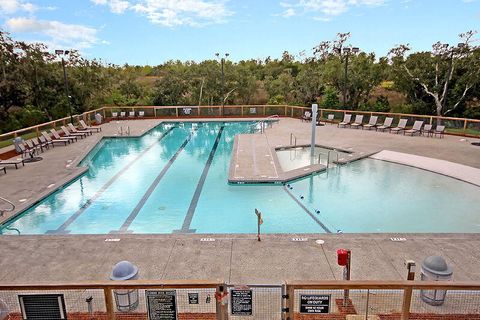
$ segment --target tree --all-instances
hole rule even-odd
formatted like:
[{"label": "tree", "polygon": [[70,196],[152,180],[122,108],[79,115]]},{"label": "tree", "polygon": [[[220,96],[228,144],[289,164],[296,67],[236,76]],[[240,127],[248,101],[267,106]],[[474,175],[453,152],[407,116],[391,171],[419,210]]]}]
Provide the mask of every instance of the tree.
[{"label": "tree", "polygon": [[407,57],[404,56],[410,49],[408,45],[401,45],[391,50],[390,53],[393,64],[397,67],[396,70],[399,74],[399,80],[402,80],[401,69],[406,73],[408,79],[415,85],[420,86],[424,93],[433,100],[435,107],[435,111],[438,116],[445,115],[456,110],[465,99],[470,90],[476,86],[479,82],[480,66],[480,56],[479,47],[472,45],[472,37],[477,33],[474,31],[469,31],[459,35],[462,42],[455,46],[438,42],[432,46],[432,52],[424,52],[413,54]]}]

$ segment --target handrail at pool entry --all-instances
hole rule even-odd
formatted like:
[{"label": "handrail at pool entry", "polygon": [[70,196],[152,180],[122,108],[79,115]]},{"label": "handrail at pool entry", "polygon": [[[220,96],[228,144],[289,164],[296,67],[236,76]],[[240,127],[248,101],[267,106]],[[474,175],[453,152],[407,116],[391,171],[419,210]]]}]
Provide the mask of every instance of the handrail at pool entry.
[{"label": "handrail at pool entry", "polygon": [[14,203],[2,197],[0,197],[0,200],[10,205],[12,207],[7,209],[1,209],[0,207],[0,218],[6,212],[12,212],[14,211],[16,207]]}]

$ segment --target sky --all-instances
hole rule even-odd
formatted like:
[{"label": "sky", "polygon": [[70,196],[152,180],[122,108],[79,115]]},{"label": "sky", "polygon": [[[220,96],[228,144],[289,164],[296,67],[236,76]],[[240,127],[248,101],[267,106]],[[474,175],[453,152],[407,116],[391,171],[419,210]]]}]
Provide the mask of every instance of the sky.
[{"label": "sky", "polygon": [[379,56],[385,56],[391,48],[399,44],[409,44],[414,51],[430,50],[432,44],[438,41],[455,44],[459,41],[458,34],[470,30],[480,30],[480,0],[63,0],[0,0],[0,28],[10,33],[14,39],[47,44],[50,49],[76,49],[88,58],[98,58],[110,63],[137,65],[156,65],[172,59],[201,61],[207,59],[215,59],[215,53],[228,53],[231,60],[279,58],[285,50],[299,58],[302,50],[308,55],[312,55],[312,48],[322,41],[335,39],[338,32],[352,32],[348,43],[366,52],[374,52]]}]

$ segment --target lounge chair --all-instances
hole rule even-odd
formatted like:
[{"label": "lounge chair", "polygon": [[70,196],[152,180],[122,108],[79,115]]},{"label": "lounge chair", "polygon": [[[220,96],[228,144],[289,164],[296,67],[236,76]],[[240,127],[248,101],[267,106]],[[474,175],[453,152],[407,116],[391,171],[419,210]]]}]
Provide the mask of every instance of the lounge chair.
[{"label": "lounge chair", "polygon": [[408,119],[400,119],[398,124],[397,127],[390,129],[390,133],[393,133],[397,134],[405,130],[405,129],[407,125]]},{"label": "lounge chair", "polygon": [[49,149],[50,144],[46,142],[42,142],[40,141],[35,137],[31,139],[35,146],[40,146],[42,153],[44,148],[46,149]]},{"label": "lounge chair", "polygon": [[183,111],[184,115],[191,115],[192,108],[183,108]]},{"label": "lounge chair", "polygon": [[25,140],[26,149],[35,150],[36,150],[36,154],[40,153],[37,151],[39,151],[43,152],[43,147],[37,144],[36,144],[31,140],[27,140],[26,142]]},{"label": "lounge chair", "polygon": [[81,137],[82,139],[86,137],[87,135],[87,133],[73,133],[68,130],[65,126],[61,126],[61,128],[62,130],[65,135],[66,136],[70,136]]},{"label": "lounge chair", "polygon": [[392,128],[393,118],[391,117],[387,117],[382,125],[376,127],[376,131],[382,131],[382,132],[386,130],[390,130],[391,126]]},{"label": "lounge chair", "polygon": [[312,120],[312,116],[311,118],[312,115],[310,111],[305,111],[304,115],[303,115],[301,120],[304,121],[306,121],[307,122]]},{"label": "lounge chair", "polygon": [[332,125],[334,122],[334,114],[328,114],[327,117],[327,122],[331,123]]},{"label": "lounge chair", "polygon": [[346,126],[351,124],[351,119],[352,115],[350,114],[345,114],[344,117],[343,121],[339,123],[338,123],[337,127],[343,126],[346,127]]},{"label": "lounge chair", "polygon": [[54,144],[53,141],[47,141],[45,137],[42,135],[38,137],[38,139],[42,144],[47,146],[47,150],[50,146],[53,148],[54,148]]},{"label": "lounge chair", "polygon": [[114,119],[118,118],[118,112],[112,112],[112,118],[116,118]]},{"label": "lounge chair", "polygon": [[88,129],[82,130],[76,130],[78,129],[74,127],[72,123],[70,123],[67,125],[70,132],[71,131],[73,133],[78,133],[82,134],[84,133],[88,135],[88,134],[92,135],[94,133],[90,130],[86,130]]},{"label": "lounge chair", "polygon": [[134,118],[135,116],[135,111],[130,111],[128,117],[130,118]]},{"label": "lounge chair", "polygon": [[437,125],[433,133],[435,137],[436,137],[438,134],[440,138],[443,138],[444,137],[445,127],[444,125]]},{"label": "lounge chair", "polygon": [[355,117],[355,121],[352,123],[351,123],[350,127],[353,128],[357,128],[357,129],[361,126],[363,125],[363,117],[365,116],[361,115],[356,115]]},{"label": "lounge chair", "polygon": [[256,114],[256,110],[258,110],[254,107],[250,107],[252,108],[249,108],[249,113],[252,114]]},{"label": "lounge chair", "polygon": [[6,167],[0,167],[0,171],[4,171],[5,174],[7,174]]},{"label": "lounge chair", "polygon": [[78,137],[76,136],[70,136],[66,135],[61,137],[55,129],[51,129],[50,131],[55,139],[58,140],[69,140],[71,142],[73,140],[77,141],[78,139]]},{"label": "lounge chair", "polygon": [[21,164],[24,166],[25,165],[23,161],[23,159],[11,159],[7,160],[0,160],[0,165],[4,166],[5,165],[14,165],[16,169],[18,169],[18,165]]},{"label": "lounge chair", "polygon": [[120,112],[120,118],[125,118],[126,116],[126,112],[122,112],[124,111]]},{"label": "lounge chair", "polygon": [[29,144],[24,143],[23,144],[19,144],[18,147],[20,149],[22,156],[22,158],[27,158],[25,157],[30,156],[30,158],[34,158],[38,153],[37,148],[33,147],[33,148],[28,145]]},{"label": "lounge chair", "polygon": [[362,129],[366,129],[370,130],[372,128],[376,128],[377,126],[378,116],[371,116],[369,120],[369,123],[362,126]]},{"label": "lounge chair", "polygon": [[421,129],[423,125],[424,121],[415,121],[413,126],[411,129],[405,130],[403,131],[404,135],[407,134],[414,135],[418,133],[420,136],[421,132]]},{"label": "lounge chair", "polygon": [[89,126],[83,121],[85,120],[80,120],[79,122],[80,126],[79,130],[89,130],[91,131],[96,130],[98,132],[102,131],[102,128],[99,126],[95,127]]},{"label": "lounge chair", "polygon": [[421,134],[423,135],[427,134],[427,137],[432,136],[433,136],[433,134],[432,125],[430,124],[425,124],[422,130],[421,129]]},{"label": "lounge chair", "polygon": [[143,111],[139,111],[138,113],[138,117],[144,117],[145,116],[145,112]]},{"label": "lounge chair", "polygon": [[43,137],[46,141],[51,143],[53,146],[56,143],[63,143],[66,147],[67,143],[70,143],[70,140],[68,139],[63,139],[61,138],[57,139],[53,139],[44,131],[41,132],[41,133]]}]

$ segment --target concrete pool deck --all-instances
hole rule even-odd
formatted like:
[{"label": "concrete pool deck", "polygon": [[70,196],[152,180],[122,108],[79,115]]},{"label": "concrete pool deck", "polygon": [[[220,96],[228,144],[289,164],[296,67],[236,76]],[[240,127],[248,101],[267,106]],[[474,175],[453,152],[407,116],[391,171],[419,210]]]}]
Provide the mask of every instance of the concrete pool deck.
[{"label": "concrete pool deck", "polygon": [[[352,279],[368,279],[399,280],[405,278],[406,272],[403,264],[405,259],[414,259],[419,265],[426,256],[437,254],[443,256],[454,268],[454,279],[458,281],[480,281],[480,234],[361,234],[265,235],[262,242],[257,242],[254,235],[203,235],[189,234],[153,235],[116,234],[112,235],[72,235],[0,236],[0,245],[2,256],[0,263],[0,282],[39,282],[97,280],[107,279],[113,265],[120,260],[127,259],[138,265],[142,279],[216,279],[221,278],[230,283],[278,283],[284,280],[329,280],[341,278],[341,268],[336,265],[335,250],[342,247],[351,249],[353,262]],[[114,136],[121,125],[130,127],[131,136],[141,135],[162,121],[149,119],[114,122],[102,125],[103,131],[65,147],[59,146],[42,154],[43,161],[27,164],[17,170],[9,167],[8,174],[0,174],[0,195],[15,202],[18,212],[26,208],[83,172],[76,164],[105,136]],[[388,150],[452,162],[480,170],[480,148],[471,145],[460,137],[447,136],[443,139],[397,135],[350,129],[339,129],[332,124],[317,129],[317,143],[354,152],[372,153]],[[310,139],[310,124],[296,119],[282,118],[279,123],[266,131],[265,135],[249,135],[255,139],[262,139],[267,142],[251,149],[259,154],[245,153],[243,161],[252,161],[251,157],[266,159],[265,149],[288,145],[291,131],[296,135],[297,144],[308,144]],[[273,169],[270,160],[260,162],[267,167],[255,167],[257,174]],[[315,244],[316,239],[326,240],[324,245]],[[308,241],[291,241],[295,238],[308,238]],[[405,238],[407,241],[393,241],[389,238]],[[200,241],[209,236],[217,241]],[[200,121],[209,119],[190,119],[190,121]],[[108,238],[120,241],[104,241]]]},{"label": "concrete pool deck", "polygon": [[[401,234],[405,241],[392,241],[390,237],[399,237],[398,234],[307,234],[299,236],[307,241],[292,241],[293,235],[265,235],[259,243],[254,235],[89,235],[4,236],[0,237],[2,257],[0,261],[0,281],[7,283],[70,282],[94,280],[107,280],[114,264],[122,260],[129,260],[139,267],[141,279],[220,279],[233,284],[280,284],[285,280],[341,280],[343,270],[336,263],[336,250],[340,248],[352,249],[352,280],[405,280],[407,271],[403,263],[407,259],[415,260],[419,267],[425,257],[432,255],[442,255],[453,268],[453,281],[480,281],[480,234]],[[211,237],[216,241],[200,241],[206,237]],[[317,238],[325,241],[323,245],[316,244]],[[120,239],[115,241],[106,241],[106,239]],[[420,278],[418,267],[416,279]]]}]

